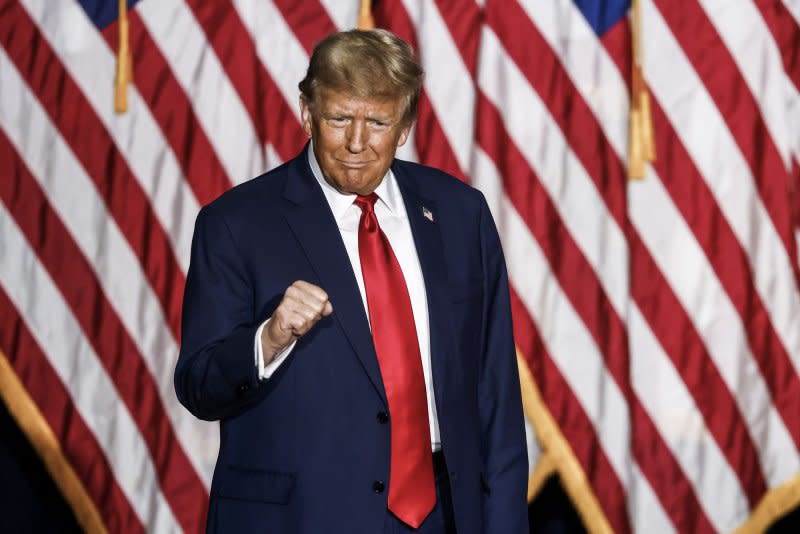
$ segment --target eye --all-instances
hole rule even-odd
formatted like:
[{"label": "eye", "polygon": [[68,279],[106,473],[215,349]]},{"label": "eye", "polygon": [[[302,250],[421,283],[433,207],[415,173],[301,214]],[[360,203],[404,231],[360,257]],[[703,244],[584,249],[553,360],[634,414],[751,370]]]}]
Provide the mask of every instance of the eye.
[{"label": "eye", "polygon": [[342,117],[334,116],[336,117],[331,117],[326,120],[332,125],[336,127],[339,127],[344,126],[348,123],[348,119],[346,117]]}]

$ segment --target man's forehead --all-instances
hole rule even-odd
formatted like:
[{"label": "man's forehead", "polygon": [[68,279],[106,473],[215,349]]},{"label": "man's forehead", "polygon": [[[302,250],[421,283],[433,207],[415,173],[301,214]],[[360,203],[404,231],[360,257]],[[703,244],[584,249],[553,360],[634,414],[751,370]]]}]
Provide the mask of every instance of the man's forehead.
[{"label": "man's forehead", "polygon": [[358,95],[352,92],[345,90],[340,90],[324,88],[315,94],[315,104],[319,105],[322,109],[368,109],[385,113],[394,113],[401,109],[404,103],[403,97],[375,96],[370,96]]}]

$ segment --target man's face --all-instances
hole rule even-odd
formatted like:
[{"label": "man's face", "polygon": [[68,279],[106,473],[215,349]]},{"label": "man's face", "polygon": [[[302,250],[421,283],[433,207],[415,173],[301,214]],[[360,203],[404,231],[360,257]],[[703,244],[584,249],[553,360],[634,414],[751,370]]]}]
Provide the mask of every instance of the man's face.
[{"label": "man's face", "polygon": [[342,193],[366,195],[372,193],[382,180],[393,160],[397,148],[406,142],[411,125],[404,118],[404,99],[380,99],[353,97],[346,93],[325,88],[318,88],[313,105],[301,98],[301,114],[304,131],[312,138],[315,154],[327,182]]}]

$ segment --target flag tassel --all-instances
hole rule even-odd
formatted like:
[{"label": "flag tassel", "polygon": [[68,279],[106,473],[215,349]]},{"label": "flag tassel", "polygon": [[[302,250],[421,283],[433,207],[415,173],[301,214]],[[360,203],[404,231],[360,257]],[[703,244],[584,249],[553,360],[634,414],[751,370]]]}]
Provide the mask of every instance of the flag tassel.
[{"label": "flag tassel", "polygon": [[374,29],[375,25],[371,9],[371,0],[361,0],[359,14],[356,26],[357,29],[366,30]]},{"label": "flag tassel", "polygon": [[127,14],[127,4],[126,0],[118,0],[119,18],[118,17],[119,31],[119,41],[115,79],[115,99],[114,106],[115,112],[120,114],[126,112],[128,108],[127,95],[127,86],[131,82],[133,77],[132,70],[132,61],[129,44],[129,30]]},{"label": "flag tassel", "polygon": [[646,165],[656,160],[655,150],[654,136],[649,93],[643,76],[642,65],[641,20],[640,0],[633,0],[632,7],[633,11],[632,22],[632,87],[631,94],[629,144],[629,158],[628,173],[629,179],[644,179],[646,175]]}]

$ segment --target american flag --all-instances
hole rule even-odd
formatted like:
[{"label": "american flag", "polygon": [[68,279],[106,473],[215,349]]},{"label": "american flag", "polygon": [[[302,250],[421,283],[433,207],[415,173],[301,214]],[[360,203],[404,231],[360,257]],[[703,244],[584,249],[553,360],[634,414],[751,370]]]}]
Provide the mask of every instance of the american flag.
[{"label": "american flag", "polygon": [[[800,503],[800,282],[797,253],[800,168],[800,0],[640,0],[640,20],[634,25],[626,0],[379,0],[372,7],[375,22],[413,43],[427,72],[416,131],[399,156],[439,167],[483,190],[499,227],[508,265],[531,456],[530,498],[549,474],[557,473],[590,532],[758,532]],[[314,44],[331,31],[353,27],[360,11],[358,0],[129,0],[127,18],[133,72],[126,113],[114,113],[114,81],[119,39],[118,2],[111,0],[0,0],[0,393],[88,531],[202,531],[218,441],[218,426],[195,420],[176,400],[171,381],[179,345],[180,310],[194,219],[200,207],[227,189],[296,155],[305,141],[299,122],[298,87]],[[642,181],[627,179],[633,33],[639,34],[643,78],[649,89],[656,156]]]}]

